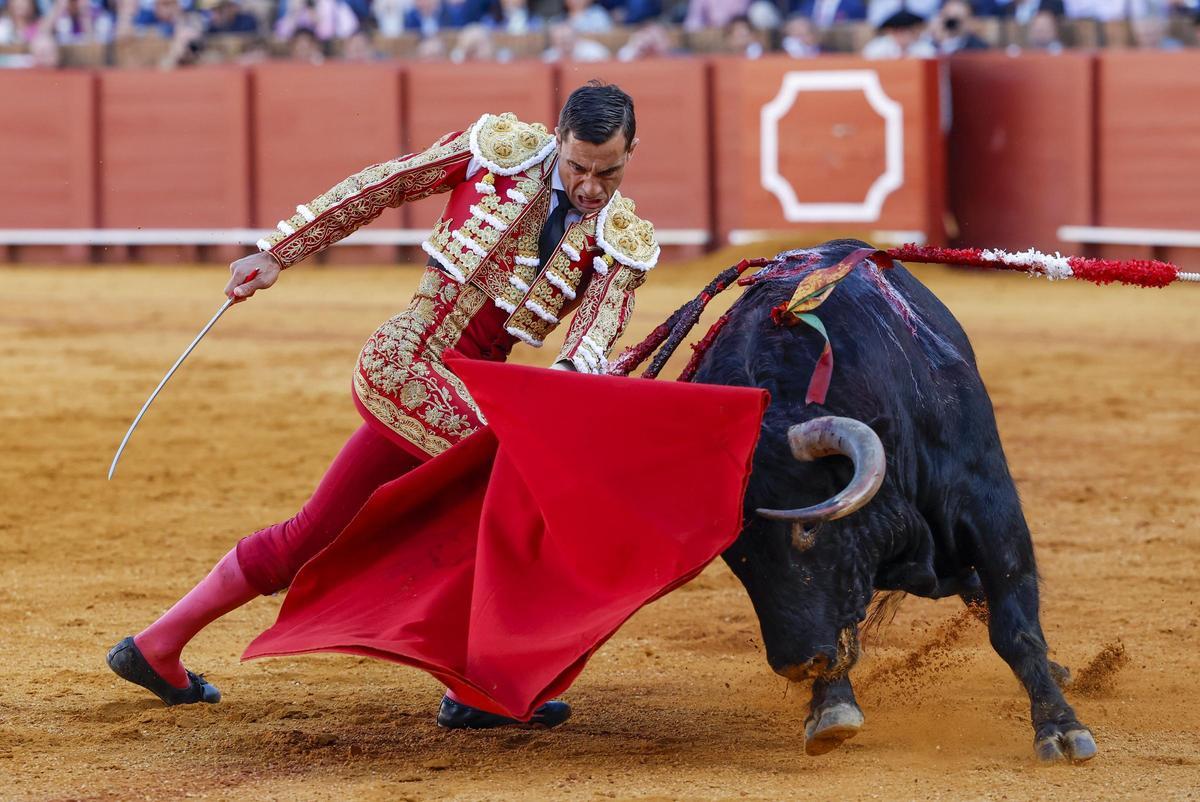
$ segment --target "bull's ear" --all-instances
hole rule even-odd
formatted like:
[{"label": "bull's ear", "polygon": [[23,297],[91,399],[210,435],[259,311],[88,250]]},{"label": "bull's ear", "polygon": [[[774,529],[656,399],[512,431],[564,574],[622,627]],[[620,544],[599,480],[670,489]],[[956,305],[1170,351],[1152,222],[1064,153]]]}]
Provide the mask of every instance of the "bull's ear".
[{"label": "bull's ear", "polygon": [[878,435],[881,441],[887,441],[889,437],[893,432],[893,422],[890,416],[878,416],[866,422],[869,427]]}]

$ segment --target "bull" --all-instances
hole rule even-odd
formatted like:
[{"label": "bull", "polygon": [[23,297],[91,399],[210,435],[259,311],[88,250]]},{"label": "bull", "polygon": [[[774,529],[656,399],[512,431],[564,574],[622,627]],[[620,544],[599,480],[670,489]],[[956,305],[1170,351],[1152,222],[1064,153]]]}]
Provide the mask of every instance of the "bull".
[{"label": "bull", "polygon": [[864,722],[849,676],[859,656],[858,631],[876,591],[899,591],[934,599],[959,595],[968,604],[984,604],[991,645],[1015,673],[1030,697],[1035,752],[1042,761],[1085,761],[1096,755],[1095,739],[1067,702],[1058,684],[1066,671],[1051,662],[1040,622],[1038,576],[1030,533],[999,438],[992,407],[967,336],[950,311],[902,265],[854,270],[819,308],[836,352],[836,373],[824,404],[805,404],[805,389],[823,344],[810,328],[776,325],[770,311],[790,298],[804,269],[833,266],[866,243],[838,239],[815,248],[781,253],[754,276],[754,282],[735,303],[695,368],[694,382],[763,388],[771,392],[745,500],[745,528],[723,557],[748,592],[760,623],[767,659],[773,671],[792,681],[812,681],[810,712],[805,725],[805,752],[821,755],[856,734]]}]

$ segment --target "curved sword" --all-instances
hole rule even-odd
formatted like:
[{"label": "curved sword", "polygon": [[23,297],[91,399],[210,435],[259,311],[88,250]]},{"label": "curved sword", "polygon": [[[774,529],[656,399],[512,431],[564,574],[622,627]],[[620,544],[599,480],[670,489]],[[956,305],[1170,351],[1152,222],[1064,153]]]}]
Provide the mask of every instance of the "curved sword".
[{"label": "curved sword", "polygon": [[[143,405],[126,433],[117,450],[109,469],[107,477],[108,481],[112,479],[122,453],[134,431],[151,404],[165,385],[184,361],[221,317],[234,303],[236,299],[230,298],[223,304],[179,357],[160,382]],[[252,280],[256,277],[258,271],[253,271],[246,279],[243,284]]]}]

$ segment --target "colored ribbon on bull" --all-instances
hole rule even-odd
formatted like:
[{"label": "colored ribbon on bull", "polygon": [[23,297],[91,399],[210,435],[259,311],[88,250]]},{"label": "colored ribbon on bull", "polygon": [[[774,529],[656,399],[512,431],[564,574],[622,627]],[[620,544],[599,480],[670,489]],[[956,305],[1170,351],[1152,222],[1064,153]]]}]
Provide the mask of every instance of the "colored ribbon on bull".
[{"label": "colored ribbon on bull", "polygon": [[803,322],[821,335],[824,341],[824,346],[816,364],[806,392],[805,403],[824,404],[831,381],[834,361],[832,346],[828,333],[822,321],[813,311],[829,298],[836,286],[849,275],[859,264],[868,259],[881,268],[891,266],[891,258],[885,252],[867,248],[855,250],[838,263],[830,267],[816,269],[802,276],[790,300],[773,308],[771,316],[776,325],[791,326]]}]

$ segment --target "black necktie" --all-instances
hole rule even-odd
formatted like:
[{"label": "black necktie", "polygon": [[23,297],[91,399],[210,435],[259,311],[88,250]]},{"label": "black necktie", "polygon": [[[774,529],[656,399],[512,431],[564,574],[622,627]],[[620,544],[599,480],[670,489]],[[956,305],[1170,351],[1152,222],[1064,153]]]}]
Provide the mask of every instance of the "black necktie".
[{"label": "black necktie", "polygon": [[559,245],[565,231],[565,221],[567,213],[572,209],[566,192],[562,190],[553,190],[557,201],[556,207],[549,215],[539,237],[538,253],[541,269],[545,268],[555,248]]}]

